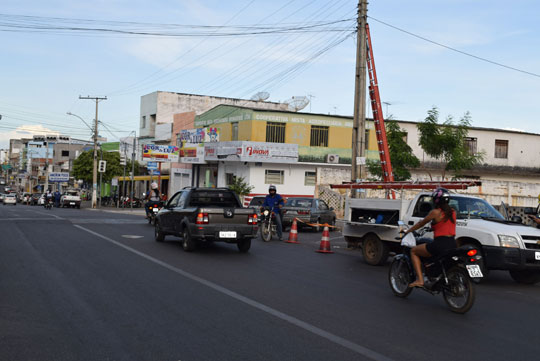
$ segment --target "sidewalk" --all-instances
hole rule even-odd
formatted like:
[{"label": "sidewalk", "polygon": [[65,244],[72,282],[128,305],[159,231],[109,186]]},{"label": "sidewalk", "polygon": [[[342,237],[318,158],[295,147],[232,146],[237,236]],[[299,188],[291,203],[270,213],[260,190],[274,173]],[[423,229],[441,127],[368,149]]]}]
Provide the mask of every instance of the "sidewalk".
[{"label": "sidewalk", "polygon": [[99,211],[113,213],[127,214],[144,216],[145,215],[145,211],[144,207],[140,208],[124,208],[126,209],[121,208],[117,208],[109,206],[103,206],[96,209],[91,208],[91,201],[82,201],[81,204],[81,208],[87,210],[95,211]]}]

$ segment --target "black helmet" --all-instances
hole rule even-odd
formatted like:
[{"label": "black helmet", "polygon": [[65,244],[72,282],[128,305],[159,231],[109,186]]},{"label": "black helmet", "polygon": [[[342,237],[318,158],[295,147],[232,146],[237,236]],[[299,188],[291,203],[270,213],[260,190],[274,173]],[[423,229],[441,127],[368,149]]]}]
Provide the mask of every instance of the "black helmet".
[{"label": "black helmet", "polygon": [[273,190],[273,191],[277,191],[276,186],[274,185],[270,185],[269,188],[269,192]]},{"label": "black helmet", "polygon": [[433,201],[435,205],[441,204],[440,203],[441,199],[442,200],[446,203],[448,203],[450,199],[450,195],[448,190],[444,188],[440,187],[436,189],[435,190],[432,194]]}]

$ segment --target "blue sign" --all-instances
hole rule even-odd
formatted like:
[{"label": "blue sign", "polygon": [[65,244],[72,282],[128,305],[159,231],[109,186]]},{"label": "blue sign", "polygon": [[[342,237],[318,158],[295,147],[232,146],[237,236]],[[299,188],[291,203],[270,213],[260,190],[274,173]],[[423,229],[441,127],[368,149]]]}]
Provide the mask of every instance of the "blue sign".
[{"label": "blue sign", "polygon": [[160,171],[158,170],[152,169],[148,169],[148,174],[151,175],[160,175]]},{"label": "blue sign", "polygon": [[147,162],[147,169],[158,169],[158,162]]},{"label": "blue sign", "polygon": [[69,180],[69,173],[65,172],[61,172],[59,173],[49,173],[49,182],[68,182]]}]

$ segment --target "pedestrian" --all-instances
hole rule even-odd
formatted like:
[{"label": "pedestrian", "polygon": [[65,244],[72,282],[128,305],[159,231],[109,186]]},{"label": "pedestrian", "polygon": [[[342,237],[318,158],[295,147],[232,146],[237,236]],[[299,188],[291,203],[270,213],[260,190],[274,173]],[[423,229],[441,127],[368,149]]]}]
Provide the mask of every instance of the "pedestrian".
[{"label": "pedestrian", "polygon": [[54,196],[55,206],[57,208],[61,207],[60,206],[61,193],[57,190],[54,192]]}]

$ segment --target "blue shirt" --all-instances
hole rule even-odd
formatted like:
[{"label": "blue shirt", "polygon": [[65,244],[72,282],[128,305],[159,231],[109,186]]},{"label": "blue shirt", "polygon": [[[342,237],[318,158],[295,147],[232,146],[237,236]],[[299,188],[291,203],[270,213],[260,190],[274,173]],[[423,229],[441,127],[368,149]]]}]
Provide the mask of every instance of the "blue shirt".
[{"label": "blue shirt", "polygon": [[262,205],[262,207],[270,207],[273,211],[278,213],[281,214],[281,210],[279,208],[279,204],[283,205],[284,204],[284,200],[283,199],[280,195],[276,193],[274,196],[270,195],[271,194],[266,195],[265,199]]}]

